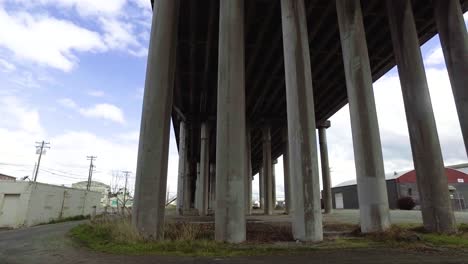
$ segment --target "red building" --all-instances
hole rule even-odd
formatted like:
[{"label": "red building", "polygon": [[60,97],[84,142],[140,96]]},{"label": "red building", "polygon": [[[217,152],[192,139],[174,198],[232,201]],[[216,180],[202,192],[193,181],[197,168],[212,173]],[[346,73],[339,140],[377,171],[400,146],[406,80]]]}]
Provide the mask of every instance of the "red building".
[{"label": "red building", "polygon": [[[419,204],[419,193],[416,178],[416,173],[415,169],[410,171],[396,172],[386,175],[387,192],[390,209],[398,209],[398,199],[405,197],[412,197],[418,206]],[[459,164],[461,165],[449,166],[445,168],[450,196],[454,210],[464,210],[468,209],[468,164]],[[332,190],[333,206],[337,209],[358,209],[359,207],[356,182],[355,180],[350,180],[337,185]]]}]

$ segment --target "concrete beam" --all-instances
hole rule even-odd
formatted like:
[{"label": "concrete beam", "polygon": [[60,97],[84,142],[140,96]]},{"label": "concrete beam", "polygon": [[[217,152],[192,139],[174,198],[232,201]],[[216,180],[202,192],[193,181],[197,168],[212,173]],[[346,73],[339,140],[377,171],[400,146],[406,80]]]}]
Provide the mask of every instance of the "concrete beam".
[{"label": "concrete beam", "polygon": [[284,56],[286,90],[289,155],[289,165],[291,180],[291,192],[294,193],[292,201],[293,206],[292,219],[293,235],[295,239],[306,241],[319,241],[323,240],[322,218],[320,200],[320,190],[317,154],[315,114],[311,71],[307,25],[304,1],[300,0],[295,1],[281,0],[282,25]]},{"label": "concrete beam", "polygon": [[447,181],[441,150],[426,77],[412,8],[410,0],[392,0],[386,2],[395,57],[398,68],[409,132],[420,197],[421,209],[425,228],[430,231],[436,232],[451,233],[456,231],[455,219],[451,206]]},{"label": "concrete beam", "polygon": [[365,233],[383,231],[387,229],[390,225],[388,201],[380,137],[374,96],[372,88],[372,79],[368,52],[361,8],[359,0],[336,0],[336,5],[345,73],[352,131],[357,180],[358,196],[360,211],[361,230]]},{"label": "concrete beam", "polygon": [[263,164],[259,170],[259,207],[262,209],[264,209],[265,201],[265,194],[264,185],[265,187],[264,181],[265,181],[264,177],[263,168]]},{"label": "concrete beam", "polygon": [[138,155],[132,223],[141,234],[147,238],[162,239],[164,234],[164,223],[166,196],[166,191],[170,126],[170,119],[172,108],[177,36],[179,0],[160,0],[155,2],[155,11],[153,15],[147,66],[140,135],[140,141]]},{"label": "concrete beam", "polygon": [[246,194],[245,192],[246,202],[246,215],[250,215],[252,212],[252,176],[251,155],[251,134],[249,129],[247,129],[246,136],[246,160],[247,164],[246,169],[247,169],[245,183],[246,184],[245,188]]},{"label": "concrete beam", "polygon": [[277,198],[276,193],[276,179],[275,166],[278,162],[275,158],[272,163],[272,197],[272,201],[273,211],[276,207]]},{"label": "concrete beam", "polygon": [[324,214],[328,214],[332,212],[332,202],[331,181],[330,170],[329,166],[328,151],[327,142],[326,129],[330,127],[330,120],[318,125],[319,137],[320,152],[321,158],[322,180],[323,185],[322,198],[324,206]]},{"label": "concrete beam", "polygon": [[196,207],[199,211],[199,215],[203,216],[207,215],[208,211],[209,187],[209,158],[210,130],[209,126],[206,122],[201,124],[201,139],[200,143],[201,147],[200,159],[199,174],[197,179],[196,200]]},{"label": "concrete beam", "polygon": [[183,214],[184,194],[184,180],[186,173],[187,155],[186,148],[187,150],[186,131],[186,126],[185,122],[181,121],[179,127],[179,159],[178,176],[177,197],[176,212],[179,216]]},{"label": "concrete beam", "polygon": [[264,188],[263,187],[264,193],[264,213],[267,215],[271,215],[273,212],[273,203],[272,180],[272,170],[271,145],[271,130],[268,125],[263,127],[262,131],[263,151],[263,160],[262,164],[263,166]]},{"label": "concrete beam", "polygon": [[451,84],[458,115],[467,155],[468,155],[468,91],[467,87],[468,81],[468,36],[461,6],[459,1],[439,0],[433,0],[434,17],[436,22],[440,41],[444,55],[445,61]]},{"label": "concrete beam", "polygon": [[218,75],[217,114],[216,171],[216,188],[215,231],[215,240],[236,243],[246,241],[245,199],[246,159],[246,127],[245,104],[245,72],[244,33],[244,0],[231,1],[223,0],[220,3]]},{"label": "concrete beam", "polygon": [[285,213],[289,215],[292,210],[291,209],[291,197],[290,184],[291,180],[290,180],[289,159],[288,137],[287,131],[287,128],[283,130],[283,140],[284,146],[283,155],[283,159],[284,181],[285,203]]}]

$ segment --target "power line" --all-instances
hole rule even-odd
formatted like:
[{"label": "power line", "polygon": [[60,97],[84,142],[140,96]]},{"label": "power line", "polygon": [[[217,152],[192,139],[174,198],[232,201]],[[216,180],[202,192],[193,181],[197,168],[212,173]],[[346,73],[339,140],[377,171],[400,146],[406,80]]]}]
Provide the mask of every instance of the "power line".
[{"label": "power line", "polygon": [[67,175],[57,173],[50,171],[46,169],[39,169],[43,172],[45,172],[53,175],[67,178],[72,179],[80,180],[84,180],[87,179],[83,177],[83,178],[72,177]]},{"label": "power line", "polygon": [[93,161],[98,158],[95,156],[87,156],[87,160],[90,160],[89,174],[88,177],[87,190],[89,191],[91,186],[92,176],[93,170],[95,166],[94,167]]},{"label": "power line", "polygon": [[50,143],[47,143],[44,141],[40,142],[36,142],[36,153],[39,154],[37,165],[34,175],[34,180],[32,181],[36,182],[40,166],[41,158],[44,153],[45,155],[45,149],[50,149]]}]

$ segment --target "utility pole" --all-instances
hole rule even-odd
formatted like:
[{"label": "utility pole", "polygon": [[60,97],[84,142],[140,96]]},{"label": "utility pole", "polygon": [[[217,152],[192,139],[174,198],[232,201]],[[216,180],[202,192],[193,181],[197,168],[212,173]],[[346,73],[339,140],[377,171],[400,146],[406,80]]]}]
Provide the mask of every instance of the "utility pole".
[{"label": "utility pole", "polygon": [[40,142],[36,142],[36,154],[39,154],[38,160],[34,175],[34,180],[32,181],[36,182],[40,166],[41,158],[43,156],[41,155],[46,153],[45,149],[50,149],[50,143],[47,143],[44,141]]},{"label": "utility pole", "polygon": [[124,194],[123,201],[123,205],[122,209],[124,209],[126,206],[127,190],[128,179],[128,175],[132,172],[129,171],[122,171],[123,174],[124,172],[125,178]]},{"label": "utility pole", "polygon": [[87,190],[89,191],[91,186],[92,176],[93,171],[95,166],[94,167],[93,161],[98,158],[95,156],[87,156],[87,160],[90,160],[89,175],[88,174]]}]

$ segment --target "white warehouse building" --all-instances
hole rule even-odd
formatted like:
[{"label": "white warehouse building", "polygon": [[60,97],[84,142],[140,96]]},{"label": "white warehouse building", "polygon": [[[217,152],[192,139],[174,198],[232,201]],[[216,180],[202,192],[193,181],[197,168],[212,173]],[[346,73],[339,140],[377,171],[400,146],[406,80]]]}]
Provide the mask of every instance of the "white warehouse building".
[{"label": "white warehouse building", "polygon": [[101,212],[101,202],[102,194],[98,192],[82,190],[40,183],[20,181],[0,181],[0,228],[14,228],[31,226],[64,218],[82,215],[91,215],[94,211]]}]

